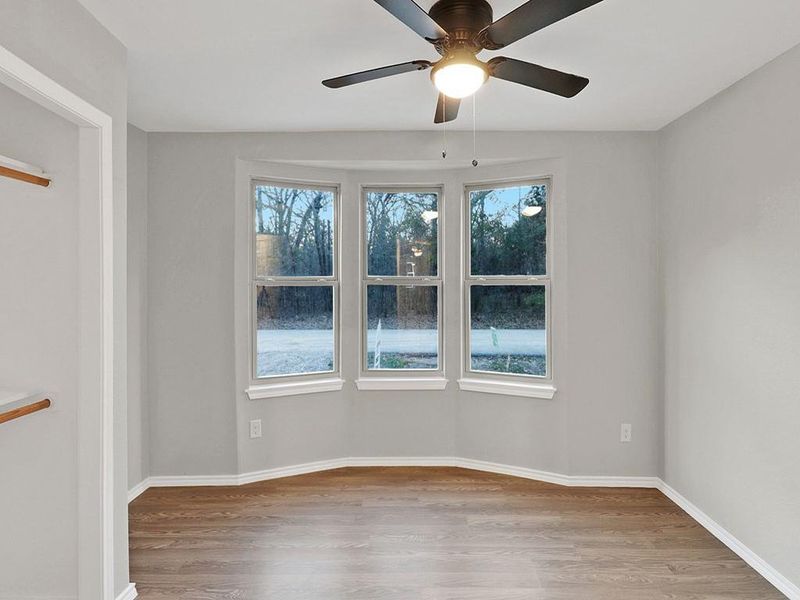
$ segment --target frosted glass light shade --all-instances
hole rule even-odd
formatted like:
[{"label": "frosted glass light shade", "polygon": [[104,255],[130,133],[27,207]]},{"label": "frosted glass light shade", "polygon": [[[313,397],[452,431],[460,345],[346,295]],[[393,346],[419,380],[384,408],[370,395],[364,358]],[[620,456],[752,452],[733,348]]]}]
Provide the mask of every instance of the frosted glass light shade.
[{"label": "frosted glass light shade", "polygon": [[479,64],[454,62],[444,66],[433,73],[433,81],[438,90],[449,97],[459,99],[467,97],[475,93],[485,82],[487,78],[487,73]]}]

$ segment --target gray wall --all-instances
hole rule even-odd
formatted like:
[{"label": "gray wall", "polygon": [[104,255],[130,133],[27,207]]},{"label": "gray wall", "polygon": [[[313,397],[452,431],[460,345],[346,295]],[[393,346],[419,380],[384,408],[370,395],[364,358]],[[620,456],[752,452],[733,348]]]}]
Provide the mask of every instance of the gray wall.
[{"label": "gray wall", "polygon": [[[481,158],[497,160],[561,159],[565,166],[566,200],[561,231],[565,267],[560,274],[564,298],[555,309],[560,321],[555,401],[456,392],[457,370],[450,370],[448,391],[410,394],[356,392],[349,382],[342,392],[259,401],[245,401],[234,379],[234,285],[233,281],[235,164],[236,158],[299,161],[412,161],[439,155],[441,138],[433,133],[373,133],[311,134],[149,134],[148,274],[149,328],[148,382],[151,407],[151,467],[153,475],[196,475],[229,474],[341,456],[460,456],[579,475],[655,475],[660,467],[661,406],[659,396],[656,224],[656,133],[598,134],[483,133],[480,137]],[[471,138],[463,134],[452,135],[449,163],[464,167],[470,160]],[[446,259],[455,277],[458,273],[459,231],[452,221],[448,221]],[[342,317],[346,335],[356,336],[355,291]],[[264,438],[252,441],[246,438],[248,419],[264,419]],[[619,444],[619,426],[622,421],[634,423],[634,443]],[[457,313],[451,309],[447,324],[451,341],[459,328]],[[347,234],[345,252],[355,261],[355,244]],[[355,198],[344,198],[345,210],[353,210]]]},{"label": "gray wall", "polygon": [[44,391],[52,395],[53,407],[45,412],[2,425],[0,444],[0,599],[77,594],[77,562],[74,552],[77,536],[77,494],[78,330],[75,318],[78,310],[78,130],[76,126],[0,84],[0,153],[45,168],[55,182],[47,189],[0,177],[0,279],[3,291],[0,302],[0,387],[26,392]]},{"label": "gray wall", "polygon": [[661,235],[663,245],[666,445],[664,470],[666,481],[796,584],[800,584],[800,403],[798,397],[800,382],[800,160],[800,46],[771,63],[668,127],[663,133],[662,164]]},{"label": "gray wall", "polygon": [[147,195],[147,134],[132,125],[128,125],[128,152],[127,156],[128,176],[128,348],[128,484],[130,489],[149,476],[149,404],[147,400]]},{"label": "gray wall", "polygon": [[117,387],[115,410],[115,554],[116,558],[115,585],[119,592],[128,582],[127,513],[127,482],[126,367],[127,363],[126,314],[127,291],[126,270],[126,169],[127,75],[125,48],[109,33],[75,0],[3,0],[0,4],[0,44],[71,91],[110,115],[113,119],[115,234],[115,383]]}]

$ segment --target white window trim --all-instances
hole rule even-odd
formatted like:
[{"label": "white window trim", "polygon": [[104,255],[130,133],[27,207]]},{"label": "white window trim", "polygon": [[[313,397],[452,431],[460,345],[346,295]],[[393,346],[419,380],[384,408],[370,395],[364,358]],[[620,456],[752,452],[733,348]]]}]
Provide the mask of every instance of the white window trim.
[{"label": "white window trim", "polygon": [[279,397],[335,391],[340,391],[344,384],[344,379],[337,377],[329,378],[299,381],[276,383],[272,383],[265,385],[255,385],[251,386],[246,390],[246,394],[249,400],[256,400]]},{"label": "white window trim", "polygon": [[[250,401],[298,395],[340,391],[346,381],[342,376],[341,317],[341,245],[342,213],[341,204],[342,188],[347,173],[330,169],[317,169],[258,161],[236,160],[237,199],[236,207],[235,284],[236,354],[237,386]],[[254,182],[259,181],[287,185],[336,189],[334,213],[334,276],[326,278],[297,278],[293,284],[334,286],[334,371],[296,375],[283,375],[260,378],[255,377],[256,352],[255,319],[255,302],[256,284],[254,254],[254,204],[252,194]],[[280,285],[277,277],[269,283]]]},{"label": "white window trim", "polygon": [[462,378],[458,380],[460,390],[496,394],[526,397],[532,398],[545,399],[549,400],[553,398],[557,390],[552,384],[545,383],[537,384],[516,382],[483,378]]},{"label": "white window trim", "polygon": [[[520,176],[471,182],[463,184],[462,211],[462,235],[461,254],[462,258],[461,281],[462,309],[462,346],[461,377],[458,381],[460,390],[544,399],[552,399],[558,389],[554,386],[553,371],[554,354],[553,343],[552,292],[553,278],[553,221],[554,176],[550,174],[540,175]],[[539,276],[472,276],[470,272],[471,266],[471,210],[470,191],[525,184],[547,184],[546,220],[546,274]],[[545,289],[545,307],[547,362],[545,376],[499,373],[472,370],[471,365],[470,338],[471,308],[470,303],[470,288],[475,285],[542,285]]]},{"label": "white window trim", "polygon": [[[355,385],[359,391],[429,391],[444,390],[448,382],[445,373],[445,296],[445,226],[446,186],[441,183],[368,184],[362,183],[359,187],[359,241],[358,245],[359,261],[359,326],[358,377]],[[422,285],[437,288],[438,369],[368,369],[367,364],[367,285],[406,285],[411,278],[399,276],[387,277],[369,275],[366,245],[366,194],[371,191],[436,192],[438,196],[437,253],[437,275],[412,279]]]}]

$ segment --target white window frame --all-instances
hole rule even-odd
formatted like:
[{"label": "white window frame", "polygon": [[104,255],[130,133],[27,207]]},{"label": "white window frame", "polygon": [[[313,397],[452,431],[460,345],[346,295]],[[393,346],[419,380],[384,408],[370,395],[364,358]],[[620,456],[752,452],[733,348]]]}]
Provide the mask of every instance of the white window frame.
[{"label": "white window frame", "polygon": [[[552,304],[553,252],[552,216],[553,176],[510,178],[466,184],[463,189],[462,286],[462,322],[462,376],[459,382],[460,390],[491,393],[547,399],[553,398],[556,390],[553,383]],[[545,214],[546,218],[546,274],[530,276],[510,275],[471,275],[471,192],[529,185],[545,185],[547,189]],[[545,289],[546,372],[544,376],[521,374],[499,373],[471,369],[471,288],[477,286],[496,286],[500,285],[541,286]]]},{"label": "white window frame", "polygon": [[[282,396],[297,393],[305,393],[340,390],[343,383],[341,378],[340,275],[341,185],[258,176],[251,176],[249,190],[249,252],[250,306],[249,310],[250,368],[250,386],[247,393],[251,399]],[[256,187],[265,185],[295,189],[328,191],[333,193],[333,227],[332,276],[259,276],[256,270],[256,233],[255,228],[256,210],[255,193]],[[331,287],[333,296],[333,313],[332,318],[334,339],[333,366],[332,370],[309,373],[284,374],[257,377],[257,296],[259,287]]]},{"label": "white window frame", "polygon": [[[445,390],[447,383],[445,372],[445,339],[444,335],[445,289],[444,265],[445,227],[445,186],[441,184],[362,184],[359,190],[359,245],[360,301],[358,371],[359,375],[356,383],[358,390]],[[367,294],[369,285],[403,286],[415,285],[437,288],[437,316],[438,364],[436,369],[368,369],[367,316]],[[367,245],[367,195],[372,192],[389,193],[393,192],[432,193],[437,194],[437,276],[410,277],[406,276],[377,276],[368,274],[369,260]]]}]

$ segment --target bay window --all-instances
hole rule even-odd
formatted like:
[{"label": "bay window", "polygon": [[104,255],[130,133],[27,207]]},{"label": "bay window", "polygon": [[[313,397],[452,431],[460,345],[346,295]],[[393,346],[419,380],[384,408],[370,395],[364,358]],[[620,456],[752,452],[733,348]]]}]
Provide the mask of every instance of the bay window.
[{"label": "bay window", "polygon": [[[386,172],[374,173],[243,162],[237,204],[236,282],[237,374],[251,400],[341,390],[345,382],[341,372],[352,375],[358,391],[446,390],[446,373],[458,370],[460,390],[543,398],[554,397],[551,316],[553,291],[551,283],[553,258],[551,222],[552,178],[524,178],[526,173],[547,169],[558,182],[558,165],[542,163],[450,171],[435,183],[427,172],[404,176],[422,179],[414,184],[396,184],[404,175]],[[463,207],[452,206],[463,222],[462,236],[447,234],[452,243],[445,249],[445,188],[452,202],[463,190]],[[457,265],[461,245],[461,273],[444,274],[446,252],[449,264]],[[464,184],[464,178],[477,176],[493,183]],[[341,289],[341,264],[348,289]],[[368,177],[392,183],[363,182]],[[450,329],[443,330],[447,311]]]}]

